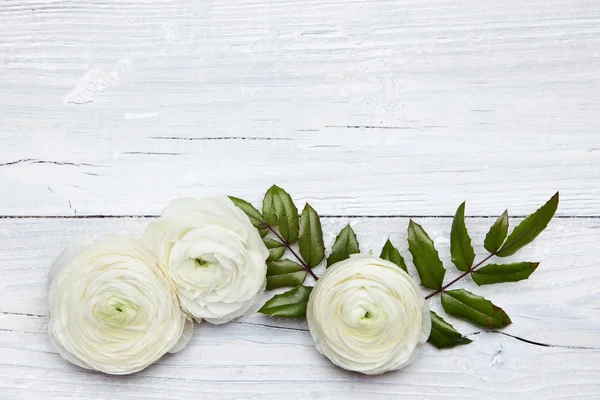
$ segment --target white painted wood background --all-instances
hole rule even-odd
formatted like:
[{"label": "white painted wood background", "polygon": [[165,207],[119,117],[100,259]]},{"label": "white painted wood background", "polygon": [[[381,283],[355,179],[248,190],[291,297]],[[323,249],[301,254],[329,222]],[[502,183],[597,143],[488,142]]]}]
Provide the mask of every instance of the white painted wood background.
[{"label": "white painted wood background", "polygon": [[[325,0],[72,0],[1,0],[0,5],[0,216],[0,348],[0,399],[130,398],[185,399],[505,399],[599,399],[600,395],[600,8],[599,0]],[[529,281],[476,289],[506,310],[515,322],[501,333],[486,332],[452,319],[475,343],[443,352],[427,346],[418,360],[405,371],[368,378],[335,368],[316,352],[304,322],[291,322],[254,315],[224,326],[200,325],[189,347],[134,376],[111,377],[85,371],[63,361],[52,348],[46,336],[48,313],[44,281],[47,267],[65,245],[82,233],[139,232],[171,198],[229,193],[257,202],[272,182],[286,187],[302,205],[307,200],[323,215],[328,245],[344,222],[354,224],[363,248],[378,251],[389,234],[409,261],[405,233],[409,216],[415,217],[433,236],[451,276],[455,274],[448,256],[450,217],[461,200],[468,199],[468,214],[480,217],[498,216],[507,206],[512,215],[526,215],[560,189],[559,218],[515,259],[543,262]],[[474,243],[480,246],[492,218],[468,219]]]}]

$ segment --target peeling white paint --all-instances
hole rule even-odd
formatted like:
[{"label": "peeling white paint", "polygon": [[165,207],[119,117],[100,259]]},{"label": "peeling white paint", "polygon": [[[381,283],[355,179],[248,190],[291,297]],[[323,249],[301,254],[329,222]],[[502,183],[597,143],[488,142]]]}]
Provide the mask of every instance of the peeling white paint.
[{"label": "peeling white paint", "polygon": [[112,86],[119,76],[118,70],[111,70],[91,69],[84,74],[77,83],[74,89],[67,94],[64,98],[64,104],[84,104],[91,103],[96,96]]},{"label": "peeling white paint", "polygon": [[488,368],[494,367],[498,367],[504,365],[505,360],[504,357],[504,350],[501,345],[501,347],[499,350],[495,352],[492,359],[488,365]]}]

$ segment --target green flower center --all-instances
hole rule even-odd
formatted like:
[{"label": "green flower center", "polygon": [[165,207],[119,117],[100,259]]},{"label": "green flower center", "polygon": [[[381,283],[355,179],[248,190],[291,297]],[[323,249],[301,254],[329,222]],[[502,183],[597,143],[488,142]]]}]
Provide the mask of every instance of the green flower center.
[{"label": "green flower center", "polygon": [[196,260],[196,267],[199,268],[203,268],[208,266],[209,264],[210,263],[202,259],[198,258]]},{"label": "green flower center", "polygon": [[110,297],[97,311],[96,318],[114,327],[115,326],[122,327],[127,325],[134,321],[139,310],[139,306],[126,299],[115,297]]}]

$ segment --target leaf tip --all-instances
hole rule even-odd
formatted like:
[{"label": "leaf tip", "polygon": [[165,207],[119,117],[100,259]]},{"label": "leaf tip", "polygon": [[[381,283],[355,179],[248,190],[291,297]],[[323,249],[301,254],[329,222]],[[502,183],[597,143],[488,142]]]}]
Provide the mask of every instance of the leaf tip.
[{"label": "leaf tip", "polygon": [[458,218],[462,218],[464,219],[465,210],[466,204],[466,200],[459,205],[455,213],[455,219]]}]

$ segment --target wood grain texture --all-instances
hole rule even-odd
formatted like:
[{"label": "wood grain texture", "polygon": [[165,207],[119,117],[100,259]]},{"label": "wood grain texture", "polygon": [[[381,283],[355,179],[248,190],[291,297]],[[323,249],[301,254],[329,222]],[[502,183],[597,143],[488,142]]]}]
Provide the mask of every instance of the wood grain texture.
[{"label": "wood grain texture", "polygon": [[[115,218],[0,218],[0,399],[236,399],[240,400],[321,399],[600,399],[600,271],[597,266],[600,235],[600,2],[596,0],[279,0],[93,0],[1,0],[0,5],[0,216],[54,216],[111,215]],[[59,358],[47,339],[48,312],[44,277],[50,263],[68,242],[83,234],[140,232],[151,218],[116,218],[129,215],[156,215],[173,197],[233,194],[257,203],[273,182],[286,188],[300,204],[307,199],[323,215],[354,218],[323,218],[327,246],[346,222],[353,224],[363,249],[378,252],[389,235],[410,264],[406,243],[407,216],[424,216],[416,219],[433,238],[448,270],[446,280],[458,275],[449,259],[450,218],[426,218],[453,215],[458,204],[468,198],[467,216],[497,216],[508,206],[511,215],[527,215],[560,189],[559,217],[540,238],[510,259],[543,262],[529,280],[480,288],[468,280],[461,286],[484,295],[507,311],[514,323],[501,332],[484,332],[452,317],[451,322],[475,343],[440,352],[427,345],[416,363],[399,372],[370,378],[340,370],[316,353],[305,323],[250,316],[223,326],[200,324],[189,347],[134,376],[110,377],[80,369]],[[490,218],[469,218],[467,222],[479,258]],[[439,300],[433,299],[431,308],[440,311]]]},{"label": "wood grain texture", "polygon": [[256,201],[270,184],[278,182],[301,199],[320,200],[323,215],[452,215],[455,206],[468,196],[472,215],[496,215],[508,206],[514,215],[525,215],[559,189],[562,193],[560,216],[600,215],[600,19],[600,2],[593,0],[502,0],[378,0],[286,0],[275,2],[263,0],[177,0],[43,1],[3,0],[0,9],[0,215],[155,214],[175,196],[205,196],[226,191]]},{"label": "wood grain texture", "polygon": [[[504,308],[514,323],[500,332],[487,332],[454,318],[448,319],[475,342],[469,345],[441,352],[427,345],[418,360],[405,370],[376,377],[368,377],[339,370],[315,351],[305,322],[282,320],[253,315],[222,326],[199,325],[189,346],[180,353],[165,357],[155,365],[134,376],[110,377],[80,369],[61,359],[51,346],[47,337],[48,310],[46,302],[45,275],[49,265],[67,243],[84,234],[140,233],[151,219],[130,218],[46,219],[0,219],[0,263],[3,273],[0,282],[0,398],[50,399],[71,398],[117,398],[196,399],[200,398],[253,399],[307,398],[326,399],[404,398],[411,399],[501,399],[508,398],[534,400],[566,398],[595,399],[600,393],[600,272],[593,249],[600,238],[600,219],[562,219],[553,221],[540,238],[508,260],[541,260],[542,264],[528,281],[479,287],[467,280],[461,286],[485,296]],[[326,246],[330,247],[338,230],[349,221],[353,225],[363,250],[378,252],[388,236],[407,259],[410,273],[416,274],[406,244],[407,218],[326,218],[323,222]],[[447,281],[458,275],[449,259],[450,218],[418,218],[434,241],[448,270]],[[477,218],[466,220],[479,258],[485,253],[481,245],[486,232],[494,219]],[[431,299],[432,309],[440,310],[439,301]]]}]

